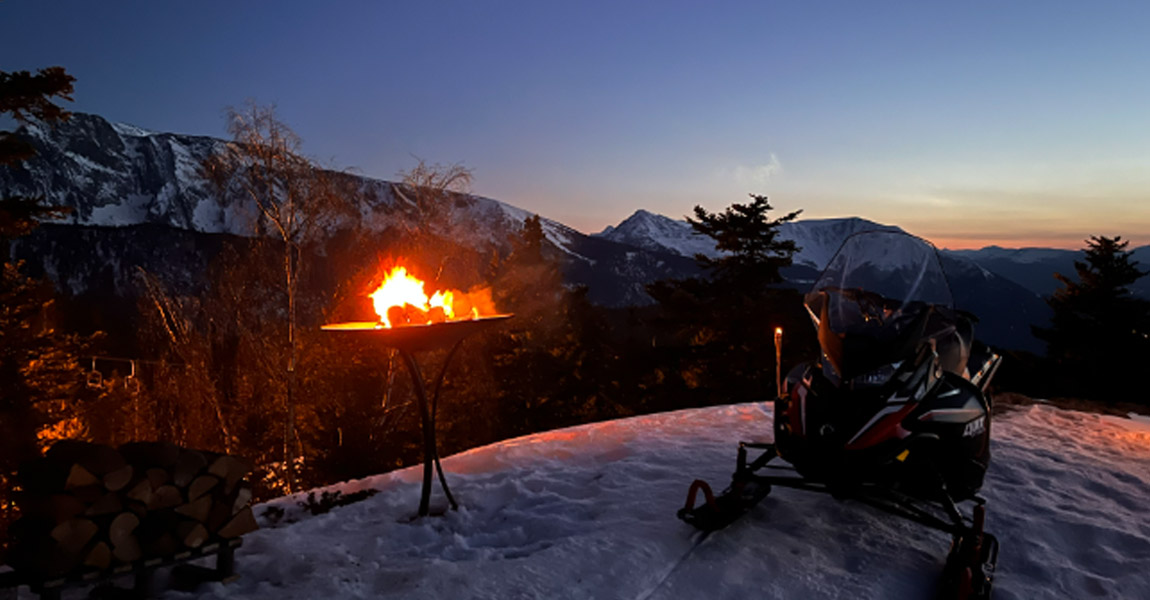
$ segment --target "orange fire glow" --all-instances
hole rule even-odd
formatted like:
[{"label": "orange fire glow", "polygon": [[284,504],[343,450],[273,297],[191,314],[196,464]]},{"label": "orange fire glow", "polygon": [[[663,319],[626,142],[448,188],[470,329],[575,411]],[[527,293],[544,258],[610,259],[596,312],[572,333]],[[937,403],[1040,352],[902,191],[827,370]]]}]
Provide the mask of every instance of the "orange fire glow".
[{"label": "orange fire glow", "polygon": [[484,288],[466,293],[455,290],[438,290],[429,296],[425,291],[425,283],[407,272],[406,267],[396,266],[388,272],[380,286],[369,295],[383,327],[390,328],[394,326],[438,323],[450,320],[478,318],[482,314],[490,314],[494,312],[489,289]]}]

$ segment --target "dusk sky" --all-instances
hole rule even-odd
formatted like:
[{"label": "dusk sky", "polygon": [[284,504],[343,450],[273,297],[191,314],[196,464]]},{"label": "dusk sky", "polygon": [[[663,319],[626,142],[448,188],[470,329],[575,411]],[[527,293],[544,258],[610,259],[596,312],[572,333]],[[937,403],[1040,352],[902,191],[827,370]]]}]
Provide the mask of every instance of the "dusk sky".
[{"label": "dusk sky", "polygon": [[1139,245],[1150,243],[1150,2],[602,2],[496,1],[444,2],[44,2],[0,0],[0,71],[61,65],[78,79],[71,108],[149,129],[225,137],[224,108],[250,99],[277,105],[280,117],[304,139],[304,152],[325,164],[389,179],[417,162],[461,163],[475,171],[473,190],[591,233],[642,208],[680,218],[698,203],[713,211],[764,193],[781,212],[802,208],[806,217],[859,216],[902,227],[949,248],[1035,245],[1080,248],[1088,235],[1121,235]]}]

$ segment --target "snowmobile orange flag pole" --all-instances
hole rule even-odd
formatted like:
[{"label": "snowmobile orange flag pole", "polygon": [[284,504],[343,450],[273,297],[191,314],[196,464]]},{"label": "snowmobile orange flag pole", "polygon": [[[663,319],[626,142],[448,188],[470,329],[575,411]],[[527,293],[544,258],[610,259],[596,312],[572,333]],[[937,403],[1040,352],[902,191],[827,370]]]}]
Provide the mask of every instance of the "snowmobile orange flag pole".
[{"label": "snowmobile orange flag pole", "polygon": [[781,377],[781,363],[782,339],[783,331],[781,327],[775,327],[774,339],[776,354],[776,373],[777,395],[778,397],[782,397],[784,393],[783,384]]}]

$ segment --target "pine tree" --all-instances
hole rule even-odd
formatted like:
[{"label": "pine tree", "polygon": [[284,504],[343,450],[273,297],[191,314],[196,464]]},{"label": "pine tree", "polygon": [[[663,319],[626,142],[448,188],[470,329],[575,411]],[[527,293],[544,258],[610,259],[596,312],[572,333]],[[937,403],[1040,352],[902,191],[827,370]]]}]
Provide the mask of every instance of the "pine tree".
[{"label": "pine tree", "polygon": [[780,271],[791,264],[793,255],[798,249],[793,241],[779,239],[779,226],[795,219],[802,211],[794,211],[774,220],[768,216],[772,208],[765,196],[751,194],[752,202],[745,204],[734,203],[721,213],[710,213],[701,207],[694,208],[695,217],[687,219],[696,232],[714,239],[717,249],[725,253],[716,259],[697,254],[696,261],[708,277],[658,282],[647,289],[660,305],[660,315],[655,326],[668,357],[676,357],[679,364],[671,369],[686,388],[698,396],[686,402],[706,403],[760,400],[772,394],[774,379],[773,329],[780,326],[797,331],[806,331],[790,325],[802,325],[801,300],[797,293],[780,285],[784,280]]},{"label": "pine tree", "polygon": [[802,211],[795,211],[773,221],[768,216],[771,207],[766,196],[751,194],[752,202],[748,204],[734,203],[721,213],[709,213],[699,205],[694,208],[695,218],[686,218],[696,232],[714,239],[718,250],[727,254],[714,259],[701,254],[695,257],[701,267],[712,274],[714,280],[723,284],[746,287],[758,294],[768,286],[784,282],[779,270],[791,265],[793,254],[799,250],[793,241],[777,239],[780,225],[794,220]]},{"label": "pine tree", "polygon": [[[13,239],[27,234],[35,229],[39,221],[64,214],[63,208],[46,205],[43,198],[0,197],[0,530],[13,514],[8,494],[14,472],[20,462],[34,456],[54,437],[83,433],[82,422],[75,418],[75,405],[84,388],[84,375],[76,359],[86,341],[77,336],[60,334],[51,326],[51,310],[54,294],[50,283],[28,277],[23,271],[23,261],[12,261],[10,247]],[[74,79],[58,66],[39,70],[35,75],[25,71],[0,74],[0,114],[9,114],[22,124],[34,119],[50,125],[68,118],[68,113],[52,102],[51,98],[70,99]],[[0,168],[9,168],[35,155],[34,147],[13,132],[0,132]],[[51,424],[57,424],[56,430],[46,429]]]},{"label": "pine tree", "polygon": [[1061,387],[1060,392],[1094,397],[1100,399],[1129,400],[1112,396],[1126,389],[1129,374],[1150,360],[1150,302],[1132,296],[1129,286],[1150,272],[1141,270],[1126,249],[1129,243],[1118,236],[1113,238],[1092,236],[1087,242],[1084,261],[1075,261],[1076,281],[1062,274],[1055,276],[1064,285],[1047,302],[1054,311],[1050,328],[1034,328],[1035,335],[1047,343],[1047,359],[1051,362]]},{"label": "pine tree", "polygon": [[[68,120],[70,114],[49,100],[54,97],[70,101],[74,80],[61,66],[41,69],[34,75],[27,71],[10,72],[0,72],[0,114],[9,114],[22,124],[35,120],[50,124]],[[66,213],[64,208],[45,205],[42,198],[14,197],[2,197],[0,203],[0,257],[8,261],[10,239],[28,234],[37,226],[38,220],[61,216]],[[31,144],[13,132],[0,131],[0,168],[14,166],[34,156],[36,151]]]}]

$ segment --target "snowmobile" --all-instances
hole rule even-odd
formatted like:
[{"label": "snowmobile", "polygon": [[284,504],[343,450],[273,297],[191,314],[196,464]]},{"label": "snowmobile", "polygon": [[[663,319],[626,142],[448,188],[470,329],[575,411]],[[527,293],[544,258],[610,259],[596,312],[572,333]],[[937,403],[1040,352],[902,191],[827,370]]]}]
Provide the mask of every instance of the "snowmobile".
[{"label": "snowmobile", "polygon": [[[989,598],[998,551],[998,539],[983,530],[986,500],[977,495],[990,460],[989,446],[991,407],[987,389],[1002,359],[973,338],[972,316],[957,310],[936,249],[928,242],[903,232],[867,231],[848,237],[803,300],[818,335],[820,359],[798,365],[781,381],[774,404],[773,443],[740,442],[732,484],[717,496],[703,480],[694,481],[678,517],[707,532],[725,527],[756,505],[776,486],[828,493],[839,499],[855,500],[953,536],[939,595],[950,598]],[[776,330],[776,371],[781,352],[781,330]],[[974,505],[967,517],[959,507],[966,502]],[[761,451],[749,461],[748,451]],[[696,506],[700,491],[705,500]]]}]

